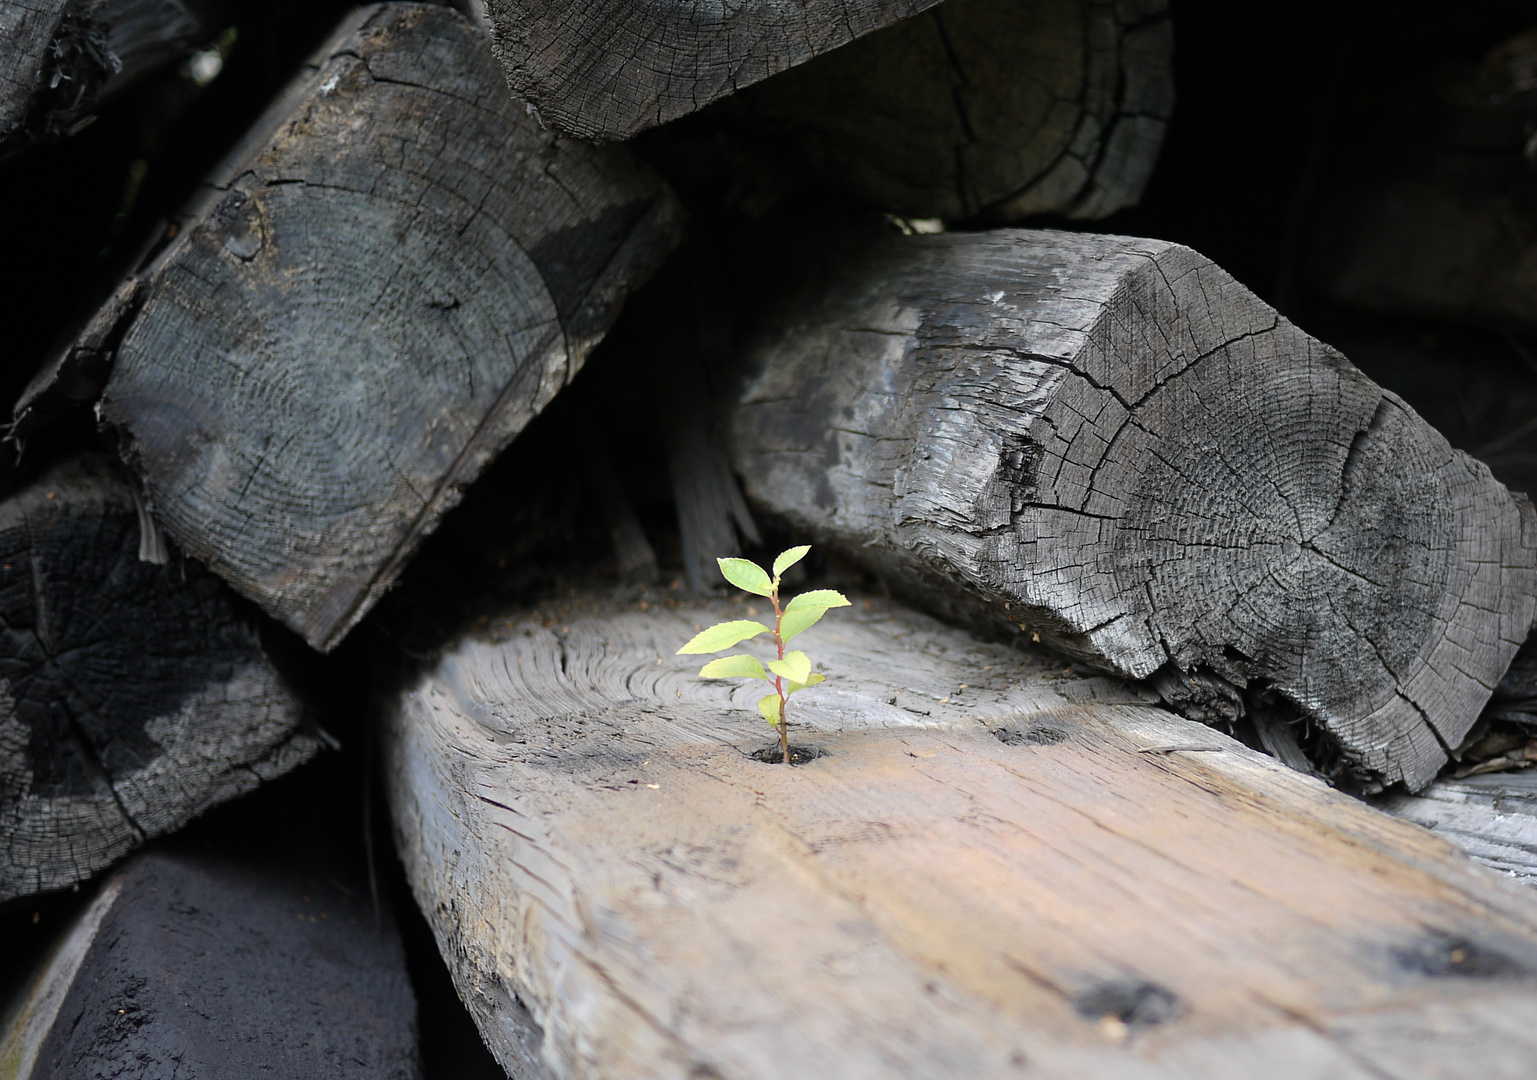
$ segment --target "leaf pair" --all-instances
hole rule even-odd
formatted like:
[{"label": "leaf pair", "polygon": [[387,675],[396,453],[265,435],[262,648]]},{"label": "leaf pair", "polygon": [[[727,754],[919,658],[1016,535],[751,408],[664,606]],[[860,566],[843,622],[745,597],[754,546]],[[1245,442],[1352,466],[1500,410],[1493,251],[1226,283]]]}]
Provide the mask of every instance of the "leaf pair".
[{"label": "leaf pair", "polygon": [[751,560],[739,558],[722,558],[717,560],[723,575],[730,583],[750,593],[766,597],[774,596],[783,573],[809,553],[810,545],[788,548],[776,558],[773,565],[772,576]]},{"label": "leaf pair", "polygon": [[743,654],[719,658],[708,663],[699,672],[700,678],[728,678],[745,677],[770,681],[769,672],[786,680],[790,688],[790,692],[825,681],[825,677],[811,671],[811,662],[805,653],[797,650],[789,653],[782,659],[770,660],[766,667],[754,656]]},{"label": "leaf pair", "polygon": [[769,671],[793,684],[806,684],[811,675],[809,657],[802,651],[794,651],[785,655],[783,659],[769,660],[767,668],[755,657],[743,654],[720,658],[706,664],[698,674],[703,678],[722,678],[747,677],[769,681]]},{"label": "leaf pair", "polygon": [[[835,590],[813,590],[793,598],[783,612],[779,625],[781,642],[787,642],[819,621],[829,609],[849,605],[849,601]],[[678,650],[678,654],[705,654],[722,651],[764,633],[772,633],[771,628],[755,620],[737,620],[714,625],[702,631]]]}]

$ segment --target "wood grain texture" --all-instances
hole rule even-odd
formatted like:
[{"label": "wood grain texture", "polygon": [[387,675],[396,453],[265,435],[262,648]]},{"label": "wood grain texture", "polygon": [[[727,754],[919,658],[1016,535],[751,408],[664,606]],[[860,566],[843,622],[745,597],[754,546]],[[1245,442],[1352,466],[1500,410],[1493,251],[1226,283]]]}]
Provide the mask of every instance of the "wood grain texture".
[{"label": "wood grain texture", "polygon": [[215,30],[221,5],[207,0],[5,0],[0,3],[0,158],[32,143],[69,135],[94,120],[93,110],[153,70],[184,54]]},{"label": "wood grain texture", "polygon": [[127,311],[116,323],[94,326],[27,399],[29,410],[52,385],[68,386],[82,364],[111,348],[113,370],[99,407],[168,533],[184,548],[319,649],[330,649],[391,584],[403,563],[494,455],[569,381],[615,317],[626,295],[664,258],[680,226],[680,211],[660,180],[617,147],[594,147],[545,134],[506,91],[481,32],[450,8],[392,3],[357,11],[203,188],[167,245],[111,302]]},{"label": "wood grain texture", "polygon": [[486,0],[485,8],[494,46],[512,91],[536,108],[542,122],[565,134],[588,139],[619,140],[694,111],[733,92],[930,7],[939,0],[751,0],[730,4],[681,4],[665,0],[577,2],[570,0]]},{"label": "wood grain texture", "polygon": [[147,839],[176,829],[206,809],[246,792],[308,759],[320,744],[301,728],[302,707],[261,648],[255,627],[216,578],[194,565],[156,565],[139,561],[140,523],[130,488],[106,458],[68,461],[0,504],[0,901],[73,885],[119,860]]},{"label": "wood grain texture", "polygon": [[269,1077],[286,1080],[418,1080],[416,1007],[399,938],[390,925],[378,930],[357,888],[348,893],[331,881],[282,870],[250,868],[209,858],[153,852],[141,855],[107,879],[18,1002],[0,1033],[0,1074],[11,1080],[94,1077]]},{"label": "wood grain texture", "polygon": [[1527,1025],[1537,1013],[1537,897],[1477,866],[1421,828],[1393,820],[1205,727],[1149,705],[1120,680],[1067,674],[1051,656],[984,643],[920,615],[860,599],[804,636],[829,681],[795,698],[794,740],[824,755],[795,768],[750,759],[771,737],[756,713],[754,686],[696,681],[697,659],[672,655],[699,625],[746,614],[745,605],[616,612],[580,601],[505,621],[493,638],[465,640],[420,674],[386,717],[386,780],[408,878],[486,1040],[514,1077],[1131,1077],[1386,1078],[1523,1075],[1537,1043]]},{"label": "wood grain texture", "polygon": [[1137,204],[1151,174],[1173,106],[1172,29],[1164,0],[1118,3],[1089,0],[949,0],[945,3],[759,85],[732,100],[726,117],[772,123],[809,166],[833,183],[888,211],[914,217],[956,219],[983,215],[1006,222],[1044,213],[1091,220]]},{"label": "wood grain texture", "polygon": [[1466,851],[1471,858],[1529,886],[1537,886],[1537,773],[1522,771],[1479,775],[1463,779],[1441,778],[1417,795],[1400,792],[1387,793],[1375,800],[1375,805],[1386,812],[1424,826]]},{"label": "wood grain texture", "polygon": [[1124,678],[1196,674],[1219,681],[1241,709],[1248,693],[1274,692],[1326,731],[1355,765],[1416,788],[1428,783],[1473,722],[1531,626],[1536,585],[1531,507],[1331,349],[1301,332],[1197,252],[1155,240],[1003,230],[880,241],[836,262],[771,319],[747,352],[745,381],[731,419],[734,461],[752,501],[948,614],[1035,633],[1066,653]]}]

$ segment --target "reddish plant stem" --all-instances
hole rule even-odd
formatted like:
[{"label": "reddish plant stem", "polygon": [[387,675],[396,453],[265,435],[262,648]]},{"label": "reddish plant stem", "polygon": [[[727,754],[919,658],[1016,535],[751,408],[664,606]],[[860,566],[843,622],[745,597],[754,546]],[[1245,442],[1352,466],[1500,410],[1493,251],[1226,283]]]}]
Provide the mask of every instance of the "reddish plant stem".
[{"label": "reddish plant stem", "polygon": [[[775,686],[779,699],[779,730],[783,763],[787,765],[791,764],[787,730],[787,701],[782,677],[776,674],[775,679]],[[770,599],[775,611],[775,621],[774,636],[777,649],[777,658],[782,662],[784,658],[784,643],[781,636],[782,614],[778,599],[778,584],[776,580],[771,589]]]}]

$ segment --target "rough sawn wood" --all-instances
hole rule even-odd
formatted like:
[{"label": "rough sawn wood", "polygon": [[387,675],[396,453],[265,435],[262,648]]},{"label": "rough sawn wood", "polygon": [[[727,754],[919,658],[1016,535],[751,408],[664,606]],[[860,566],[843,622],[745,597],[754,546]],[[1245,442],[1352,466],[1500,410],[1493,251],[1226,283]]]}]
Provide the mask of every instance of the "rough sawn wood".
[{"label": "rough sawn wood", "polygon": [[830,681],[795,698],[795,741],[825,754],[798,768],[749,758],[771,738],[753,706],[757,685],[697,681],[698,660],[673,653],[700,625],[747,614],[747,604],[623,612],[577,601],[503,624],[494,639],[463,641],[409,686],[385,723],[386,776],[406,873],[482,1034],[515,1078],[991,1077],[1352,1080],[1437,1076],[1524,1077],[1537,1047],[1537,897],[1477,866],[1419,827],[1395,821],[1203,726],[1148,705],[1117,680],[1066,675],[1051,657],[984,643],[923,617],[857,602],[802,638]]},{"label": "rough sawn wood", "polygon": [[320,747],[316,738],[301,728],[302,706],[268,659],[250,620],[218,580],[196,566],[141,562],[141,521],[131,490],[107,458],[69,460],[0,504],[0,900],[70,886],[107,867],[150,838],[174,830],[200,813],[300,764]]},{"label": "rough sawn wood", "polygon": [[824,179],[889,212],[913,217],[968,218],[983,214],[1003,223],[1046,213],[1091,220],[1137,204],[1154,167],[1173,106],[1172,33],[1166,2],[1114,3],[1097,0],[948,0],[940,5],[752,88],[723,105],[719,120],[769,127]]},{"label": "rough sawn wood", "polygon": [[450,8],[389,3],[356,11],[207,184],[166,246],[123,287],[88,331],[28,393],[22,419],[55,387],[72,397],[71,378],[111,351],[112,371],[98,413],[122,435],[124,456],[141,477],[153,511],[175,541],[318,648],[332,648],[390,584],[415,547],[495,454],[571,379],[633,288],[655,268],[675,239],[680,213],[660,180],[617,147],[593,147],[544,133],[505,89],[482,33]]},{"label": "rough sawn wood", "polygon": [[486,0],[485,8],[494,45],[512,91],[536,108],[542,121],[558,131],[583,138],[616,140],[693,112],[715,100],[934,5],[939,0],[751,0],[730,4],[675,3],[670,0],[574,0]]},{"label": "rough sawn wood", "polygon": [[1531,507],[1336,353],[1287,322],[1207,259],[1179,245],[1109,236],[1007,230],[879,241],[836,263],[771,320],[748,353],[746,379],[731,420],[734,461],[751,500],[944,611],[1036,634],[1070,655],[1128,679],[1164,675],[1163,685],[1216,694],[1215,705],[1242,714],[1246,693],[1275,692],[1326,731],[1354,764],[1415,788],[1427,784],[1470,727],[1531,626],[1537,580]]},{"label": "rough sawn wood", "polygon": [[1386,812],[1424,826],[1466,851],[1474,859],[1530,886],[1537,886],[1537,774],[1528,771],[1492,773],[1459,779],[1441,778],[1417,795],[1400,792],[1385,793],[1374,804]]}]

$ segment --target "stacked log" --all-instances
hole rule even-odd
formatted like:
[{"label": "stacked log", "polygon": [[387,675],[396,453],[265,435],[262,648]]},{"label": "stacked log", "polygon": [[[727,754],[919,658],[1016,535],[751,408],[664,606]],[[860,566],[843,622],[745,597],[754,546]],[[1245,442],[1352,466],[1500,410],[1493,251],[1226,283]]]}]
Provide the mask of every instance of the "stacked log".
[{"label": "stacked log", "polygon": [[333,648],[392,582],[418,544],[496,453],[571,379],[615,316],[628,290],[653,270],[675,238],[679,212],[660,180],[623,151],[554,138],[509,97],[475,27],[449,8],[392,3],[358,10],[208,182],[153,256],[23,399],[18,420],[23,427],[103,351],[111,351],[111,376],[100,405],[161,524],[178,544],[319,649]]},{"label": "stacked log", "polygon": [[713,10],[661,4],[575,3],[565,0],[489,0],[484,6],[493,44],[512,91],[535,109],[544,123],[575,137],[603,140],[623,139],[685,115],[738,90],[934,6],[940,0],[860,0],[838,5],[795,5],[776,0],[757,0]]},{"label": "stacked log", "polygon": [[302,763],[320,748],[320,737],[305,724],[302,703],[267,654],[253,620],[215,577],[193,564],[145,561],[157,546],[155,527],[112,461],[98,457],[65,461],[0,505],[0,794],[0,901],[75,885],[118,861],[148,839],[173,831],[207,809],[246,792]]},{"label": "stacked log", "polygon": [[971,219],[1011,222],[1046,214],[1091,221],[1138,204],[1158,157],[1173,104],[1172,34],[1165,3],[1110,4],[1083,0],[953,0],[752,88],[722,104],[723,120],[763,132],[779,154],[791,153],[824,182],[878,208],[913,218]]},{"label": "stacked log", "polygon": [[[978,219],[1004,223],[1042,214],[1093,220],[1137,204],[1157,161],[1173,103],[1171,23],[1164,3],[1110,4],[1089,0],[1034,0],[1018,4],[992,0],[951,0],[734,94],[684,120],[648,134],[638,143],[700,203],[734,202],[730,209],[760,216],[774,202],[853,203],[909,218]],[[508,76],[515,86],[530,74],[526,68]]]},{"label": "stacked log", "polygon": [[213,0],[44,0],[0,5],[0,40],[6,44],[0,55],[0,158],[31,144],[72,135],[94,121],[97,109],[154,70],[189,53],[218,30],[222,5]]},{"label": "stacked log", "polygon": [[1469,730],[1532,625],[1537,589],[1533,510],[1386,392],[1195,253],[1168,243],[1059,233],[1003,232],[901,238],[836,262],[800,306],[788,305],[752,347],[731,422],[735,461],[752,499],[946,613],[1028,631],[1069,655],[1125,678],[1159,680],[1171,703],[1222,720],[1244,715],[1246,694],[1273,691],[1333,737],[1351,762],[1414,789],[1426,785]]}]

